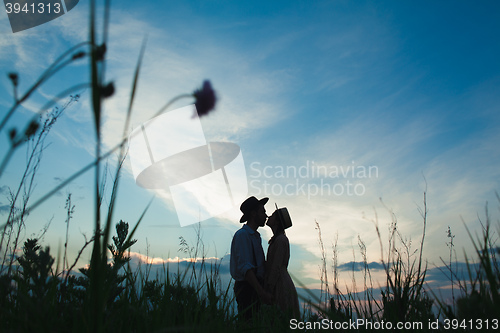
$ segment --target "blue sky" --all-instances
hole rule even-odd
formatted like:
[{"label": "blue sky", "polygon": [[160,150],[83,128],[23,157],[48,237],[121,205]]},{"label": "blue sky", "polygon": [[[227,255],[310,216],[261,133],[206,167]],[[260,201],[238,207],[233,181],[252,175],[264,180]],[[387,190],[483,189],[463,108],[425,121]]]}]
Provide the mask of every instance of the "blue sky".
[{"label": "blue sky", "polygon": [[[319,249],[315,221],[319,222],[328,255],[337,236],[340,263],[360,260],[358,236],[366,243],[369,262],[380,260],[380,247],[373,221],[378,220],[384,246],[393,213],[403,234],[417,246],[422,230],[423,191],[427,188],[428,219],[424,255],[431,265],[441,265],[439,257],[448,257],[446,230],[451,226],[457,248],[472,249],[463,224],[475,231],[480,231],[478,216],[483,220],[486,201],[495,222],[499,204],[494,195],[499,188],[500,84],[500,6],[496,1],[473,2],[327,1],[181,1],[116,1],[112,3],[107,78],[115,82],[117,93],[106,103],[103,137],[105,147],[111,147],[120,138],[133,74],[143,39],[148,36],[132,121],[134,127],[146,121],[171,97],[198,89],[204,79],[210,79],[220,98],[216,111],[201,120],[208,141],[227,141],[239,144],[245,162],[250,195],[270,196],[269,212],[275,202],[289,210],[295,225],[287,233],[292,245],[291,272],[311,285],[318,279]],[[72,11],[44,25],[13,34],[5,14],[0,15],[0,63],[4,75],[1,81],[0,101],[3,111],[12,103],[11,86],[5,74],[13,70],[20,74],[22,92],[60,53],[87,37],[88,1],[81,1]],[[51,146],[45,151],[34,197],[38,196],[92,160],[94,143],[88,91],[81,91],[81,101],[67,110],[50,135]],[[56,252],[65,239],[65,195],[72,193],[76,210],[70,226],[70,249],[73,257],[92,232],[92,173],[77,180],[30,215],[23,237],[35,234],[53,217],[44,240]],[[194,243],[197,233],[193,227],[181,228],[169,193],[156,197],[137,233],[134,252],[165,259],[179,256],[179,235]],[[232,235],[239,227],[239,207],[200,224],[208,257],[222,257],[228,253]],[[7,127],[23,124],[36,108],[66,87],[87,80],[86,61],[79,62],[52,78],[21,110]],[[127,161],[123,172],[116,217],[134,225],[154,193],[136,186]],[[310,177],[279,176],[279,168],[292,170],[313,165],[332,170],[376,167],[377,173],[370,176]],[[14,186],[24,161],[24,148],[19,151],[0,180],[0,186]],[[335,194],[316,191],[325,183],[338,190]],[[347,195],[347,182],[357,187],[359,195]],[[309,192],[283,192],[287,185],[289,190],[303,185]],[[175,104],[174,109],[193,102],[187,98]],[[270,230],[263,230],[264,247],[270,237]],[[0,143],[3,153],[7,143],[5,135]],[[0,206],[7,204],[6,197],[0,197]],[[265,168],[273,174],[262,175]]]}]

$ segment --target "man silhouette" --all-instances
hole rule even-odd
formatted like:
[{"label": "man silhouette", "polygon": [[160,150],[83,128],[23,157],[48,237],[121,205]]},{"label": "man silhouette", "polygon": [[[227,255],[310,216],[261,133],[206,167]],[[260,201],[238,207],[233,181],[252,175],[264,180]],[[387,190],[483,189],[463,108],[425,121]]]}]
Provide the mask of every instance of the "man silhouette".
[{"label": "man silhouette", "polygon": [[261,237],[257,229],[264,226],[267,218],[266,211],[264,206],[269,199],[265,198],[259,200],[253,196],[245,200],[242,204],[240,208],[243,214],[239,223],[248,222],[234,234],[231,245],[230,268],[231,275],[235,281],[234,290],[238,307],[238,312],[245,320],[250,321],[260,309],[261,302],[267,304],[271,304],[271,294],[265,291],[263,286],[265,259]]}]

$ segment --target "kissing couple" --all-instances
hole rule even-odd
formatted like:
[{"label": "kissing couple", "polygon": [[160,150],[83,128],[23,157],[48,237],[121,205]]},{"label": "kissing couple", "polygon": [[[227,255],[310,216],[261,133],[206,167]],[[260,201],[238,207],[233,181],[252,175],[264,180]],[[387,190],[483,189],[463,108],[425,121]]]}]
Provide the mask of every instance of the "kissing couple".
[{"label": "kissing couple", "polygon": [[[253,196],[245,200],[241,205],[240,209],[243,214],[239,223],[247,222],[234,234],[231,245],[230,268],[231,277],[235,280],[234,291],[236,297],[238,312],[241,317],[248,322],[257,317],[262,303],[275,306],[288,318],[299,318],[300,314],[298,298],[294,284],[287,270],[290,256],[289,240],[285,234],[285,229],[291,227],[292,223],[287,208],[276,209],[271,216],[267,216],[265,206],[269,198],[258,199]],[[257,230],[259,228],[266,225],[272,229],[273,235],[269,242],[267,259],[264,255],[261,236]]]}]

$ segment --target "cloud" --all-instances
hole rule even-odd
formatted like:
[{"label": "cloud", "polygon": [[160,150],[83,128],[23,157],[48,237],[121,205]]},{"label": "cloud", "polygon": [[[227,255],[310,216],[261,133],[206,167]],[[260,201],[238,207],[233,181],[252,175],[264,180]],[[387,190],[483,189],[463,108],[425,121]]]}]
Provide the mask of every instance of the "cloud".
[{"label": "cloud", "polygon": [[5,186],[1,186],[0,189],[0,194],[7,195],[9,193],[10,189],[7,185],[3,185]]},{"label": "cloud", "polygon": [[[267,167],[285,166],[299,167],[313,162],[318,166],[330,168],[354,164],[367,167],[376,166],[378,170],[377,176],[365,178],[351,177],[346,179],[364,186],[366,190],[363,196],[327,195],[315,192],[311,195],[286,195],[277,191],[272,193],[272,186],[281,191],[288,183],[293,189],[297,180],[306,187],[323,179],[326,183],[346,182],[343,177],[332,179],[325,177],[253,177],[254,172],[249,168],[250,183],[257,178],[259,186],[249,186],[254,194],[267,195],[280,204],[288,207],[295,223],[293,228],[288,232],[290,241],[305,247],[319,257],[314,221],[319,221],[326,246],[329,250],[337,233],[341,261],[352,259],[352,249],[357,249],[357,235],[367,244],[369,260],[378,260],[381,252],[378,238],[375,232],[375,224],[379,225],[383,244],[387,238],[386,228],[395,217],[402,234],[409,238],[420,240],[423,228],[423,220],[418,210],[423,208],[423,193],[427,188],[427,207],[429,211],[425,250],[431,261],[437,261],[444,245],[444,233],[447,225],[455,226],[460,220],[461,215],[467,223],[477,219],[477,209],[481,210],[487,200],[493,196],[500,172],[497,167],[498,150],[494,145],[500,138],[497,124],[473,136],[468,131],[453,133],[461,139],[451,146],[441,142],[443,134],[450,130],[448,124],[450,119],[443,115],[442,105],[434,107],[432,112],[417,112],[421,107],[416,102],[405,105],[409,115],[402,124],[397,118],[381,121],[380,117],[388,116],[383,107],[394,107],[382,103],[341,124],[319,130],[313,135],[297,138],[286,148],[267,151],[254,161],[247,157],[247,163],[260,162],[260,171]],[[464,227],[454,229],[469,246]],[[269,182],[268,191],[264,193],[263,181]],[[464,100],[474,100],[477,93],[473,93]],[[455,107],[455,102],[446,101],[450,107]],[[489,120],[496,116],[486,113]]]},{"label": "cloud", "polygon": [[[454,262],[452,264],[453,278],[450,274],[450,269],[443,265],[426,268],[424,285],[423,287],[426,295],[433,299],[438,299],[447,303],[451,303],[453,299],[465,296],[464,289],[466,285],[470,293],[470,278],[475,279],[480,265],[476,263]],[[350,295],[353,299],[362,300],[366,297],[365,290],[370,288],[372,296],[376,299],[381,299],[381,291],[385,291],[387,279],[385,271],[382,264],[378,262],[372,262],[369,269],[370,275],[366,276],[364,272],[364,263],[359,261],[353,262],[338,265],[339,283],[337,286],[343,295]],[[318,285],[310,284],[309,289],[318,300],[321,292]],[[330,292],[334,295],[333,276],[329,270],[329,286]],[[301,288],[297,288],[298,292],[307,299],[311,298],[310,294]],[[363,283],[368,276],[367,287]],[[391,270],[391,278],[394,279],[393,271]],[[325,283],[320,287],[322,287],[324,294]],[[469,277],[469,268],[471,272],[471,277]]]},{"label": "cloud", "polygon": [[[272,126],[288,116],[279,94],[291,79],[289,72],[281,70],[270,70],[260,67],[259,63],[253,62],[240,50],[204,34],[203,29],[187,44],[184,33],[156,27],[142,17],[118,10],[113,12],[107,56],[107,79],[115,83],[116,91],[115,95],[105,101],[102,135],[105,150],[115,146],[122,138],[125,115],[128,107],[132,80],[142,42],[147,34],[148,40],[140,74],[129,131],[150,119],[169,99],[181,94],[189,93],[197,89],[205,78],[211,79],[220,99],[215,113],[202,119],[203,130],[208,141],[231,141],[243,146],[255,130]],[[80,111],[69,113],[70,119],[75,122],[70,129],[62,129],[55,132],[59,137],[74,148],[84,148],[91,157],[94,153],[94,138],[88,102],[84,95],[76,108]],[[78,27],[85,26],[82,22],[84,16],[80,12],[73,27],[67,19],[57,23],[67,41],[84,37],[78,33]],[[168,191],[159,196],[164,198],[168,206],[172,208],[171,197]],[[171,107],[175,108],[194,102],[189,97]],[[130,165],[127,160],[123,170],[130,173]]]},{"label": "cloud", "polygon": [[214,257],[184,258],[177,257],[171,258],[152,257],[135,252],[130,252],[130,264],[133,270],[139,269],[145,272],[147,271],[150,279],[163,279],[168,272],[173,277],[180,277],[184,283],[199,283],[203,284],[207,278],[218,278],[224,289],[229,285],[231,278],[229,271],[229,255],[219,258]]},{"label": "cloud", "polygon": [[150,257],[137,252],[130,252],[130,258],[135,262],[139,264],[145,264],[160,265],[172,263],[181,263],[190,264],[194,263],[196,264],[200,263],[215,262],[221,260],[221,258],[211,257],[206,258],[202,257],[192,258],[186,257],[188,258],[183,258],[177,257],[164,259],[159,257]]},{"label": "cloud", "polygon": [[147,265],[152,267],[152,270],[163,270],[163,268],[169,266],[171,270],[173,266],[181,271],[194,269],[198,270],[202,269],[210,269],[212,267],[223,268],[227,268],[229,264],[229,255],[221,258],[213,257],[198,257],[194,258],[188,257],[181,258],[181,257],[166,258],[156,257],[152,257],[136,252],[130,252],[131,265],[136,266]]},{"label": "cloud", "polygon": [[[7,205],[2,205],[1,201],[0,203],[0,214],[2,215],[6,214],[10,212],[11,206],[6,204]],[[6,197],[9,193],[10,189],[8,186],[4,185],[5,186],[0,186],[0,195],[5,195]]]},{"label": "cloud", "polygon": [[[210,140],[219,141],[230,138],[247,137],[255,129],[270,126],[287,114],[277,94],[291,79],[288,72],[281,70],[270,70],[259,67],[258,63],[249,61],[246,54],[241,50],[222,42],[218,39],[203,33],[203,27],[197,27],[197,33],[193,36],[189,32],[193,27],[184,25],[175,29],[159,28],[151,23],[144,17],[118,10],[114,10],[110,27],[110,35],[107,56],[108,61],[107,76],[110,81],[114,81],[116,89],[115,95],[106,101],[106,109],[104,113],[103,136],[104,143],[109,147],[113,146],[120,140],[123,130],[124,116],[128,106],[132,78],[144,37],[148,36],[146,51],[143,59],[132,119],[132,127],[137,126],[151,118],[169,99],[181,94],[193,92],[202,83],[203,79],[211,79],[218,93],[220,102],[217,106],[217,112],[203,120],[206,133]],[[66,41],[83,40],[87,37],[82,34],[82,27],[87,27],[85,11],[81,10],[76,13],[72,12],[57,20],[56,26],[60,28],[60,33]],[[174,107],[191,103],[189,98]],[[87,110],[89,106],[85,99],[81,103]],[[27,43],[18,40],[23,46]],[[86,141],[79,139],[70,142]],[[191,40],[186,42],[187,35]]]},{"label": "cloud", "polygon": [[0,202],[0,214],[3,215],[4,215],[10,212],[11,206],[9,205],[2,205]]},{"label": "cloud", "polygon": [[447,266],[438,266],[427,268],[426,281],[430,286],[437,288],[446,287],[451,285],[452,274],[453,278],[456,284],[458,280],[463,282],[469,281],[469,268],[473,278],[475,278],[477,272],[480,267],[479,263],[474,263],[472,262],[468,264],[464,262],[452,262],[451,267]]},{"label": "cloud", "polygon": [[[115,82],[116,94],[105,102],[103,136],[105,148],[112,147],[121,139],[134,70],[144,37],[149,36],[142,64],[130,130],[148,120],[173,96],[194,91],[205,78],[211,80],[220,97],[216,112],[201,120],[208,141],[230,141],[240,145],[247,166],[256,161],[265,166],[299,166],[312,161],[321,166],[332,167],[356,165],[378,167],[378,176],[369,178],[345,177],[324,179],[331,184],[351,182],[364,185],[364,195],[274,194],[271,186],[295,185],[296,178],[260,177],[270,183],[267,194],[261,184],[251,188],[251,194],[269,195],[272,201],[289,208],[295,226],[286,232],[291,243],[304,250],[291,260],[300,261],[315,256],[302,266],[304,275],[317,280],[317,264],[312,262],[321,256],[315,220],[319,223],[327,256],[331,257],[335,241],[340,262],[358,262],[360,241],[366,244],[368,262],[377,262],[381,256],[380,241],[386,245],[387,226],[396,219],[403,235],[420,240],[423,224],[418,211],[427,182],[428,218],[425,252],[436,263],[440,252],[446,253],[445,227],[451,224],[458,239],[469,241],[464,230],[455,228],[461,217],[469,224],[477,219],[477,211],[499,186],[499,143],[497,79],[477,85],[459,96],[440,91],[427,95],[421,92],[429,74],[393,73],[408,55],[397,54],[399,38],[388,24],[372,14],[371,10],[358,10],[326,25],[315,17],[290,30],[291,21],[280,21],[276,29],[269,29],[276,21],[270,18],[255,30],[255,21],[245,17],[244,23],[224,19],[216,24],[205,17],[199,20],[181,17],[156,24],[143,12],[112,11],[106,80]],[[23,72],[21,84],[25,85],[69,45],[87,39],[87,6],[78,6],[68,14],[42,27],[0,39],[0,53],[4,67]],[[87,91],[75,111],[67,113],[72,123],[54,132],[71,147],[85,149],[91,157],[94,153],[94,135],[88,95]],[[73,67],[57,81],[66,84],[86,72],[82,64]],[[42,93],[26,106],[34,110],[54,93],[43,86]],[[171,194],[166,190],[160,196],[170,212],[174,210]],[[240,32],[247,33],[266,31],[266,37],[240,39]],[[236,207],[230,219],[219,219],[225,225],[236,222],[240,215]],[[299,179],[304,187],[317,185],[320,179]],[[188,97],[172,106],[176,108],[192,102]],[[168,261],[150,258],[158,266]],[[377,223],[381,232],[381,240],[374,231]],[[243,24],[248,30],[233,32]],[[178,259],[183,266],[189,261]],[[322,19],[331,21],[330,14]]]},{"label": "cloud", "polygon": [[[351,270],[358,271],[364,271],[365,269],[365,263],[363,262],[356,262],[353,261],[338,265],[338,270],[343,271],[353,271]],[[383,270],[384,268],[383,264],[378,262],[371,262],[366,264],[366,268],[370,270]]]}]

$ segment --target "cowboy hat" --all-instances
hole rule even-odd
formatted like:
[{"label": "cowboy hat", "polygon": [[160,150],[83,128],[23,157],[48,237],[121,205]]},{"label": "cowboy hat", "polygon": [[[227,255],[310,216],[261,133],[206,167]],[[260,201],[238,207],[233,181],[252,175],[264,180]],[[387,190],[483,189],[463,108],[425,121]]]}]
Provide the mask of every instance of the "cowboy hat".
[{"label": "cowboy hat", "polygon": [[240,209],[243,213],[243,215],[240,219],[240,223],[246,222],[248,219],[248,214],[258,207],[260,204],[264,205],[268,202],[269,198],[265,197],[265,198],[258,200],[256,197],[252,196],[248,198],[241,204]]},{"label": "cowboy hat", "polygon": [[277,209],[279,219],[282,224],[284,230],[292,226],[292,222],[288,211],[286,207],[282,208]]}]

